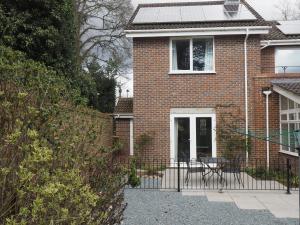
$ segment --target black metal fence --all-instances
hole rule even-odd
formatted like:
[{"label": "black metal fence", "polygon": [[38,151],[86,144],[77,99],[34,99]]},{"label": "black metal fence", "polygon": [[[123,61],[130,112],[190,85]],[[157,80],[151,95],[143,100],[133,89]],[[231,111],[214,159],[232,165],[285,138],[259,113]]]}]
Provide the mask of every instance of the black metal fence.
[{"label": "black metal fence", "polygon": [[270,161],[269,164],[260,160],[251,160],[247,163],[244,159],[234,158],[236,159],[214,158],[200,158],[196,160],[186,160],[180,163],[161,160],[152,161],[134,160],[130,159],[126,160],[119,160],[126,172],[128,182],[127,188],[171,190],[175,190],[179,191],[184,190],[281,190],[290,193],[291,191],[298,190],[299,182],[298,165],[297,160],[285,160],[281,159]]}]

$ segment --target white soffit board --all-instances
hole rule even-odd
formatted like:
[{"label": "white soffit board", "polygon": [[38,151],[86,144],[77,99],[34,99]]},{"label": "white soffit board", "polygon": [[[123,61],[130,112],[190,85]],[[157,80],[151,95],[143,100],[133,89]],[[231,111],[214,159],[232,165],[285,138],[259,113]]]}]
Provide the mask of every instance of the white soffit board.
[{"label": "white soffit board", "polygon": [[282,31],[284,34],[289,35],[295,35],[300,34],[300,20],[294,20],[292,21],[279,21],[280,25],[277,25],[278,29]]},{"label": "white soffit board", "polygon": [[144,7],[140,8],[133,22],[135,24],[160,23],[170,23],[193,22],[203,22],[226,21],[251,21],[257,19],[245,6],[241,4],[237,13],[229,15],[225,12],[223,5],[206,5],[184,6],[178,6],[156,7]]}]

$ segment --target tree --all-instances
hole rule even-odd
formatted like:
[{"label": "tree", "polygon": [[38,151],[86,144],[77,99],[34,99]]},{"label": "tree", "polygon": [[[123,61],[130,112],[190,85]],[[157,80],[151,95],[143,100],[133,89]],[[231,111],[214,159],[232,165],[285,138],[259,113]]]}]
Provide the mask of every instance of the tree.
[{"label": "tree", "polygon": [[96,59],[102,64],[106,64],[112,60],[125,66],[130,55],[131,43],[125,36],[124,30],[131,14],[133,8],[130,0],[75,0],[76,2],[75,14],[76,26],[76,48],[78,63],[78,65],[82,65],[85,62],[91,62],[91,60]]},{"label": "tree", "polygon": [[116,77],[118,69],[118,63],[112,60],[108,61],[107,66],[101,66],[95,59],[87,65],[88,74],[89,74],[95,83],[94,90],[89,96],[89,105],[102,112],[113,113],[114,109],[116,97],[116,85],[117,87]]},{"label": "tree", "polygon": [[284,0],[282,0],[278,3],[280,4],[275,5],[275,6],[278,10],[280,13],[280,19],[283,20],[293,20],[300,19],[300,0],[296,1],[298,2],[292,3],[291,2]]},{"label": "tree", "polygon": [[76,51],[76,63],[78,70],[79,77],[77,83],[81,90],[82,95],[88,99],[88,105],[103,112],[113,112],[116,97],[115,95],[117,82],[116,79],[120,76],[125,77],[130,64],[131,44],[130,40],[125,37],[124,29],[125,29],[133,8],[130,0],[75,0],[74,15],[76,31],[75,43]]},{"label": "tree", "polygon": [[74,68],[74,16],[73,9],[74,7],[73,0],[2,0],[0,4],[0,44],[12,47],[13,49],[25,52],[28,57],[39,62],[41,62],[53,68],[58,71],[71,75]]}]

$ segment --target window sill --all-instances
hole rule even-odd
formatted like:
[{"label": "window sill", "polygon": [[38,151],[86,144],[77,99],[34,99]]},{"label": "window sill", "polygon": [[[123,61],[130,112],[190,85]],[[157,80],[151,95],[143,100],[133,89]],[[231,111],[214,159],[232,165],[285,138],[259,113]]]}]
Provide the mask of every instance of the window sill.
[{"label": "window sill", "polygon": [[212,75],[217,73],[214,71],[172,71],[168,73],[170,74],[168,75]]},{"label": "window sill", "polygon": [[291,156],[298,157],[299,156],[298,153],[286,151],[284,150],[280,150],[279,152],[283,154],[286,154]]}]

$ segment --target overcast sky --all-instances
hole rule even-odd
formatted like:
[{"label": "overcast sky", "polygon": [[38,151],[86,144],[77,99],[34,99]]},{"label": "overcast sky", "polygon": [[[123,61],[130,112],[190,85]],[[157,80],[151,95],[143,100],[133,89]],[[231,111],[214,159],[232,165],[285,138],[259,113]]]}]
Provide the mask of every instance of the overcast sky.
[{"label": "overcast sky", "polygon": [[[276,20],[280,19],[280,14],[277,8],[276,9],[276,5],[280,5],[280,2],[284,1],[293,3],[298,0],[247,0],[248,3],[256,10],[267,20]],[[154,3],[173,2],[193,2],[198,1],[196,0],[132,0],[132,4],[133,4],[135,8],[138,4],[145,3]],[[129,92],[129,96],[132,97],[133,91],[133,87],[132,89],[133,84],[132,80],[122,79],[121,83],[124,83],[122,94],[125,98],[127,95],[126,89],[127,90],[128,88]],[[197,0],[199,1],[213,1],[215,0]],[[133,75],[129,75],[130,79]]]}]

